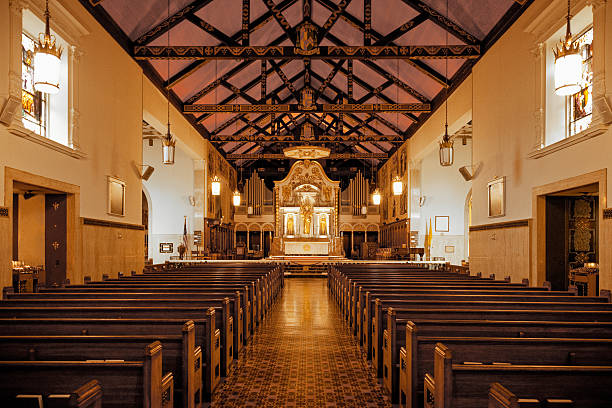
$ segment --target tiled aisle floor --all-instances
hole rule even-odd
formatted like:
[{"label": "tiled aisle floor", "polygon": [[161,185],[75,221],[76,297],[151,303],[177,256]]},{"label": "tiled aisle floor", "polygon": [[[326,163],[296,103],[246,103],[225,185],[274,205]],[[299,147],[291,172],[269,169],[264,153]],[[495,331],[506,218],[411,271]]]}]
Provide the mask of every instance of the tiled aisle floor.
[{"label": "tiled aisle floor", "polygon": [[213,398],[211,407],[391,407],[390,402],[362,358],[358,346],[349,334],[335,305],[329,295],[325,279],[316,278],[306,279],[285,279],[285,291],[249,345],[243,351],[244,355],[233,372],[219,388]]}]

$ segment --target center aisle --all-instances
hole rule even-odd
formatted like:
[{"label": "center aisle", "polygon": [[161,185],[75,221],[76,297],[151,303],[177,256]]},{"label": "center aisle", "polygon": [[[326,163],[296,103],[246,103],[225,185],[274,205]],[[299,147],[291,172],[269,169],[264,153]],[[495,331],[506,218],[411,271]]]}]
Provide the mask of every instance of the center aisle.
[{"label": "center aisle", "polygon": [[248,346],[242,352],[246,354],[233,372],[220,387],[213,397],[212,407],[337,407],[391,407],[388,397],[384,395],[381,387],[362,358],[359,347],[349,334],[336,307],[330,298],[325,279],[318,278],[304,279],[285,279],[285,291]]}]

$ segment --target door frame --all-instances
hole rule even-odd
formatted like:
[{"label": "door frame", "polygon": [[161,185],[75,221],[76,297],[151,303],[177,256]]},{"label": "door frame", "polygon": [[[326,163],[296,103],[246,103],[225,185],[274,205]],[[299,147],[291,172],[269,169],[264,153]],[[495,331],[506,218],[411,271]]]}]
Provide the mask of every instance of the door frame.
[{"label": "door frame", "polygon": [[[66,270],[66,277],[73,283],[82,281],[80,264],[82,257],[80,218],[80,187],[72,184],[53,179],[5,166],[4,170],[5,178],[4,190],[5,198],[5,204],[8,204],[9,209],[9,225],[13,225],[13,190],[14,182],[21,182],[60,192],[66,194],[67,216],[67,234],[66,241],[67,245],[66,252],[67,259]],[[13,232],[11,227],[9,231],[10,237],[8,241],[11,246],[11,255],[12,253]],[[10,265],[5,266],[10,269]],[[10,277],[10,270],[8,272]]]},{"label": "door frame", "polygon": [[612,266],[607,258],[602,255],[603,231],[603,211],[607,206],[607,169],[603,169],[536,187],[532,188],[532,207],[533,227],[531,231],[531,245],[532,253],[530,282],[540,287],[546,279],[546,196],[555,193],[592,184],[598,184],[599,207],[598,214],[598,236],[600,277],[600,288],[608,288],[612,282],[608,281]]}]

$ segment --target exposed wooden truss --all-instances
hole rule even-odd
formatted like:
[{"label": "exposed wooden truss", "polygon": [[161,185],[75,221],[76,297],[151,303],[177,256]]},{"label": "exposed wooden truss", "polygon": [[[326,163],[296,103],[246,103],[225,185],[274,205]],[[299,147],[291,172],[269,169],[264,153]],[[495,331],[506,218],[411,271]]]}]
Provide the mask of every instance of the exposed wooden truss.
[{"label": "exposed wooden truss", "polygon": [[[226,158],[233,161],[240,160],[287,160],[287,157],[281,153],[247,153],[237,154],[227,154]],[[361,160],[366,159],[384,159],[388,158],[388,153],[332,153],[326,158],[331,160],[350,159],[357,159]]]},{"label": "exposed wooden truss", "polygon": [[480,57],[480,45],[461,45],[447,46],[443,45],[429,46],[424,45],[408,46],[318,46],[318,52],[306,56],[299,52],[296,47],[288,46],[150,46],[136,45],[134,48],[133,57],[138,60],[198,60],[221,59],[233,60],[238,59],[268,59],[272,60],[293,59],[355,59],[361,60],[376,59],[409,59],[413,60],[430,59],[471,59]]},{"label": "exposed wooden truss", "polygon": [[[305,106],[301,104],[225,104],[221,105],[217,104],[185,104],[183,112],[188,113],[200,112],[212,113],[246,113],[250,112],[261,113],[304,113],[308,114],[343,113],[403,112],[426,112],[430,111],[430,105],[421,103],[395,104],[354,104],[349,103],[345,104],[314,104],[310,106]],[[251,98],[247,95],[242,93],[237,88],[235,93],[246,99]]]}]

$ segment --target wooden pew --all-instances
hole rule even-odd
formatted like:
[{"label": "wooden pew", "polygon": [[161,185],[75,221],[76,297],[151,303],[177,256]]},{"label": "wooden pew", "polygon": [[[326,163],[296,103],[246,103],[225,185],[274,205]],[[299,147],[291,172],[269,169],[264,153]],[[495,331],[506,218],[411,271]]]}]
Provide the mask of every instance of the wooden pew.
[{"label": "wooden pew", "polygon": [[400,352],[400,362],[397,372],[399,379],[389,371],[393,368],[389,361],[385,362],[385,388],[397,396],[401,407],[417,407],[423,405],[423,398],[420,392],[423,388],[425,374],[434,370],[434,349],[438,343],[443,343],[452,350],[456,361],[462,362],[471,361],[494,363],[530,364],[537,361],[538,364],[559,365],[612,365],[612,339],[562,338],[490,337],[483,333],[474,337],[456,337],[447,332],[429,336],[418,335],[416,326],[409,324],[407,328],[409,335],[406,345]]},{"label": "wooden pew", "polygon": [[[522,308],[526,303],[536,309],[539,303],[550,306],[557,307],[562,304],[570,302],[574,305],[589,302],[595,305],[607,302],[605,298],[594,297],[590,298],[573,296],[539,296],[537,293],[519,296],[515,295],[478,295],[474,294],[462,295],[449,295],[442,292],[426,295],[412,295],[401,298],[384,297],[383,312],[385,305],[392,304],[405,305],[404,300],[417,301],[442,301],[450,305],[466,302],[477,305],[482,303],[511,305],[517,308]],[[390,384],[397,384],[399,360],[399,347],[405,340],[405,331],[397,329],[403,325],[397,326],[397,320],[392,307],[387,308],[386,322],[382,320],[383,325],[382,343],[377,343],[378,358],[372,364],[378,369],[380,377],[384,371],[392,373],[388,377],[384,376],[385,384],[389,391],[397,389]],[[572,302],[579,299],[583,302]]]},{"label": "wooden pew", "polygon": [[[234,358],[238,358],[238,354],[247,340],[247,335],[242,333],[248,333],[250,329],[249,323],[243,310],[243,297],[241,292],[171,292],[153,291],[143,292],[139,290],[136,291],[127,289],[123,291],[105,292],[56,292],[34,293],[9,294],[8,300],[33,300],[37,301],[42,300],[103,299],[101,300],[112,299],[163,299],[178,305],[184,300],[193,300],[220,299],[231,296],[236,301],[230,302],[233,318],[236,323],[236,332],[234,338]],[[172,301],[177,299],[177,303]]]},{"label": "wooden pew", "polygon": [[[382,364],[382,348],[384,332],[389,320],[383,318],[383,309],[392,308],[394,313],[402,309],[401,316],[397,315],[392,318],[404,318],[409,320],[422,317],[410,316],[412,310],[417,309],[421,314],[430,309],[441,311],[468,309],[476,313],[480,310],[493,311],[497,310],[534,312],[538,311],[564,311],[564,313],[595,312],[607,312],[612,313],[612,304],[606,303],[554,302],[530,302],[527,296],[524,302],[499,300],[480,301],[466,300],[443,301],[439,300],[391,300],[383,303],[378,298],[375,302],[374,316],[371,320],[371,329],[367,330],[367,322],[364,331],[371,332],[371,347],[372,363],[378,372]],[[543,319],[547,321],[556,319]]]},{"label": "wooden pew", "polygon": [[[58,408],[102,408],[102,388],[98,380],[92,380],[75,389],[71,389],[61,385],[58,389],[46,389],[40,386],[37,381],[32,381],[25,384],[20,384],[19,389],[22,396],[40,397],[43,401],[43,406],[50,404]],[[19,406],[17,397],[10,398],[10,389],[3,390],[11,384],[0,384],[0,396],[5,404],[10,404],[10,406]]]},{"label": "wooden pew", "polygon": [[[187,325],[183,319],[111,319],[89,318],[0,318],[0,332],[7,336],[37,335],[42,336],[114,336],[128,334],[164,338],[173,333],[182,332],[184,337],[186,333],[194,333],[194,344],[193,363],[189,363],[184,367],[193,367],[195,375],[195,391],[187,394],[193,396],[192,400],[197,400],[197,390],[202,389],[201,395],[204,400],[209,400],[220,380],[220,332],[214,328],[214,309],[210,309],[206,319],[190,321]],[[190,361],[191,355],[184,356],[183,361]],[[169,356],[164,352],[164,360]],[[177,370],[173,370],[177,375],[181,373]],[[189,337],[184,340],[192,342]],[[195,329],[189,328],[192,323]],[[196,386],[201,382],[203,387]]]},{"label": "wooden pew", "polygon": [[[233,295],[240,291],[242,295],[240,301],[243,311],[243,331],[244,345],[248,341],[256,326],[257,312],[252,310],[258,304],[254,299],[255,290],[254,283],[247,285],[217,285],[213,287],[204,286],[200,285],[196,286],[188,285],[172,285],[168,284],[160,285],[156,284],[138,285],[129,285],[129,286],[118,284],[101,286],[91,285],[74,285],[63,288],[42,288],[38,294],[66,294],[66,296],[79,297],[81,293],[93,294],[98,293],[122,293],[130,291],[137,293],[154,293],[175,294],[179,296],[191,296],[188,294],[199,294],[196,296],[212,297],[225,297],[229,294]],[[22,294],[36,297],[36,294]],[[225,294],[222,296],[214,296],[214,294]]]},{"label": "wooden pew", "polygon": [[221,369],[222,375],[227,376],[234,362],[234,351],[235,335],[233,317],[230,311],[234,308],[231,302],[239,302],[239,298],[211,299],[118,299],[114,298],[108,299],[35,299],[19,300],[11,299],[0,302],[0,317],[5,316],[2,312],[9,312],[10,308],[19,309],[18,316],[27,317],[35,317],[31,315],[27,316],[21,312],[27,311],[36,314],[36,310],[46,314],[73,308],[72,315],[76,316],[85,316],[81,312],[97,311],[102,314],[97,317],[141,317],[139,313],[153,313],[152,317],[156,318],[155,309],[179,313],[178,317],[183,317],[187,319],[201,319],[203,311],[212,306],[222,318],[216,320],[215,324],[221,332]]},{"label": "wooden pew", "polygon": [[95,379],[99,381],[104,392],[104,407],[122,407],[171,408],[173,404],[173,378],[172,373],[162,374],[162,346],[160,342],[154,342],[146,347],[140,360],[118,362],[108,361],[80,361],[76,360],[56,361],[0,361],[0,397],[13,396],[24,388],[30,389],[32,383],[42,390],[55,390],[60,388],[77,388],[85,382]]},{"label": "wooden pew", "polygon": [[541,393],[545,398],[550,396],[574,400],[576,407],[608,408],[612,399],[612,366],[598,365],[589,366],[543,365],[464,364],[453,364],[452,350],[440,343],[435,347],[433,376],[427,373],[424,388],[425,408],[487,408],[489,399],[488,394],[490,384],[496,382],[502,383],[517,394],[529,396]]},{"label": "wooden pew", "polygon": [[[575,405],[573,400],[565,398],[548,398],[546,397],[541,399],[537,398],[520,398],[498,383],[493,383],[490,388],[489,395],[489,403],[488,408],[574,408]],[[541,395],[542,391],[536,393]]]},{"label": "wooden pew", "polygon": [[148,345],[157,340],[162,343],[163,351],[162,367],[164,372],[172,372],[174,377],[174,401],[180,406],[187,408],[200,407],[204,396],[202,386],[202,362],[201,348],[195,346],[195,324],[191,320],[182,326],[182,333],[174,335],[132,335],[0,335],[0,361],[24,360],[39,361],[85,360],[113,360],[134,361],[142,357],[142,351]]}]

